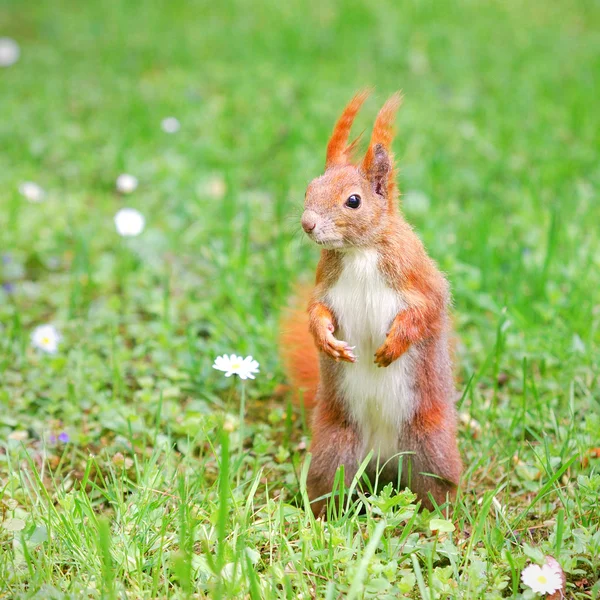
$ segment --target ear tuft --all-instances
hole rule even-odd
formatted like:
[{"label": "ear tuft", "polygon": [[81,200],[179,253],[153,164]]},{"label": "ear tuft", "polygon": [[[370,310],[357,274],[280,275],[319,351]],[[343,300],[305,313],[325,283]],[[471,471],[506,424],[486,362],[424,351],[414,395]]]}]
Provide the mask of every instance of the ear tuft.
[{"label": "ear tuft", "polygon": [[388,198],[391,204],[395,199],[396,191],[393,158],[391,151],[391,144],[393,139],[395,114],[402,102],[402,96],[401,92],[395,92],[385,103],[379,112],[376,118],[369,146],[362,163],[362,169],[378,194]]},{"label": "ear tuft", "polygon": [[352,151],[355,147],[358,139],[348,145],[350,130],[357,113],[369,94],[369,90],[362,90],[353,97],[342,113],[335,126],[327,147],[326,160],[325,169],[338,165],[344,165],[348,163]]}]

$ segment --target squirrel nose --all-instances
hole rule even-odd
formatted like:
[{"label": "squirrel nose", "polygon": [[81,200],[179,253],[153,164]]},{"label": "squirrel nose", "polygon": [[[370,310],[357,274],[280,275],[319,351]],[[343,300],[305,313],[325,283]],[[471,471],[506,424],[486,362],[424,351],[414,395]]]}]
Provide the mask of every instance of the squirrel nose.
[{"label": "squirrel nose", "polygon": [[304,212],[302,217],[301,222],[303,228],[306,233],[312,232],[315,228],[317,224],[318,215],[312,211],[308,210]]}]

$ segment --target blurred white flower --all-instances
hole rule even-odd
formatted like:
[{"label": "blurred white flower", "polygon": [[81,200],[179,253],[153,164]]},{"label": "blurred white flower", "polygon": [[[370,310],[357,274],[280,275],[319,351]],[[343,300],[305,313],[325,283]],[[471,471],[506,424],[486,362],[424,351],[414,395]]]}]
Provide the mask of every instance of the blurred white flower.
[{"label": "blurred white flower", "polygon": [[117,231],[119,235],[127,237],[141,234],[145,226],[145,217],[138,211],[131,208],[122,208],[115,215],[114,220]]},{"label": "blurred white flower", "polygon": [[239,568],[235,563],[228,563],[222,568],[221,575],[223,579],[231,583],[237,579]]},{"label": "blurred white flower", "polygon": [[176,133],[180,128],[180,123],[178,119],[174,117],[166,117],[161,122],[161,127],[164,132],[171,134]]},{"label": "blurred white flower", "polygon": [[116,182],[116,189],[123,194],[127,194],[133,192],[138,186],[138,180],[135,176],[128,174],[122,174],[117,177]]},{"label": "blurred white flower", "polygon": [[19,191],[21,195],[31,202],[36,203],[42,202],[45,196],[45,192],[42,187],[37,184],[33,182],[28,181],[20,184],[19,187]]},{"label": "blurred white flower", "polygon": [[527,567],[522,571],[521,576],[523,584],[539,594],[549,594],[553,593],[562,587],[562,580],[561,575],[557,569],[553,569],[548,563],[541,566],[533,564]]},{"label": "blurred white flower", "polygon": [[36,327],[32,333],[31,338],[32,345],[37,348],[51,354],[55,354],[58,349],[58,345],[61,340],[61,336],[58,331],[53,325],[46,324]]},{"label": "blurred white flower", "polygon": [[217,200],[223,198],[227,191],[227,187],[224,179],[220,175],[215,175],[208,181],[207,190],[208,194],[213,198]]},{"label": "blurred white flower", "polygon": [[0,67],[8,67],[13,65],[19,60],[20,54],[20,48],[16,41],[7,37],[2,37],[0,40]]},{"label": "blurred white flower", "polygon": [[468,429],[472,436],[477,439],[481,435],[482,428],[479,422],[473,418],[466,412],[461,412],[459,415],[459,419],[462,424]]},{"label": "blurred white flower", "polygon": [[232,354],[217,357],[213,365],[214,369],[225,372],[225,376],[229,377],[233,374],[237,375],[242,379],[255,379],[254,375],[259,372],[259,363],[251,356],[243,357]]},{"label": "blurred white flower", "polygon": [[[497,496],[493,496],[492,499],[492,504],[498,512],[503,513],[504,511],[504,507],[496,497]],[[480,507],[483,503],[484,498],[482,496],[477,502]]]}]

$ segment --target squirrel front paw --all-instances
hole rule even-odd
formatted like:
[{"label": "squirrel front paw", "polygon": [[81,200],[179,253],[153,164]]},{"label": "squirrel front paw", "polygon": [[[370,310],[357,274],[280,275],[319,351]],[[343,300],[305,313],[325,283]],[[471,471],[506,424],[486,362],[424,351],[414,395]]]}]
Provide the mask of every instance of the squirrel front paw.
[{"label": "squirrel front paw", "polygon": [[386,367],[388,366],[408,350],[410,343],[401,339],[388,337],[375,353],[375,363],[380,367]]},{"label": "squirrel front paw", "polygon": [[346,342],[335,338],[333,334],[334,328],[331,323],[317,339],[317,345],[318,349],[337,361],[341,360],[353,363],[356,361],[356,357],[353,352],[353,348]]}]

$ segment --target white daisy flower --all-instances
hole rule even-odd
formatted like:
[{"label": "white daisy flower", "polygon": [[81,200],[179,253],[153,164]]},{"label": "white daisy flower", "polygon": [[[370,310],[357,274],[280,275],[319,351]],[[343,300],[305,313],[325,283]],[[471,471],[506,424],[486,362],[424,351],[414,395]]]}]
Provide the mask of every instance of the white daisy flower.
[{"label": "white daisy flower", "polygon": [[178,132],[180,128],[180,123],[178,119],[174,117],[166,117],[161,122],[161,127],[164,132],[171,134]]},{"label": "white daisy flower", "polygon": [[138,186],[138,179],[134,176],[126,173],[118,176],[116,180],[116,188],[119,192],[124,194],[128,194],[134,191]]},{"label": "white daisy flower", "polygon": [[45,196],[45,192],[41,186],[33,182],[27,181],[19,184],[19,191],[21,195],[31,202],[36,203],[42,202]]},{"label": "white daisy flower", "polygon": [[255,379],[254,375],[259,372],[259,363],[250,356],[244,357],[246,358],[232,354],[217,357],[213,365],[214,369],[225,372],[225,376],[229,377],[233,374],[237,375],[242,379]]},{"label": "white daisy flower", "polygon": [[122,208],[115,215],[114,220],[117,231],[121,236],[129,237],[141,234],[145,226],[145,217],[138,211],[131,208]]},{"label": "white daisy flower", "polygon": [[552,594],[562,587],[562,580],[561,575],[557,569],[553,569],[550,565],[546,564],[540,566],[536,564],[531,564],[522,571],[521,578],[524,585],[530,588],[535,592],[541,594]]},{"label": "white daisy flower", "polygon": [[31,336],[31,341],[33,346],[41,350],[50,354],[54,354],[57,352],[59,343],[61,340],[61,336],[57,329],[52,325],[48,324],[44,324],[35,328]]},{"label": "white daisy flower", "polygon": [[16,41],[7,37],[2,37],[0,40],[0,67],[8,67],[13,65],[19,60],[20,54],[20,47]]}]

